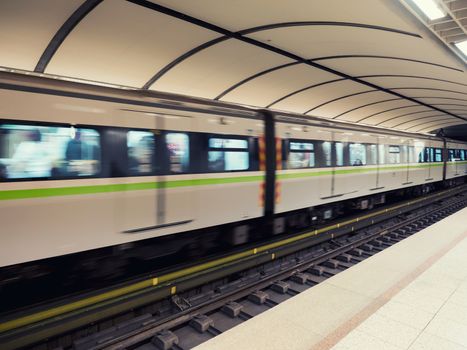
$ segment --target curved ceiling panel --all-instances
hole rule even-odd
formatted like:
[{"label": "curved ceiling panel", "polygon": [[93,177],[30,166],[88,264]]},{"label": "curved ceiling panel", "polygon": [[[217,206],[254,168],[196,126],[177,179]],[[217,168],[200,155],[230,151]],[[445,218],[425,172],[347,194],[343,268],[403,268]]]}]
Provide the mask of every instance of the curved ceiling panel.
[{"label": "curved ceiling panel", "polygon": [[327,72],[301,64],[299,65],[294,65],[283,68],[250,80],[239,86],[223,96],[220,100],[237,103],[242,103],[262,107],[266,107],[271,103],[285,96],[291,92],[298,90],[313,83],[318,83],[328,81],[337,77]]},{"label": "curved ceiling panel", "polygon": [[333,117],[333,119],[349,121],[356,122],[362,122],[367,123],[367,119],[371,118],[373,115],[395,108],[400,108],[404,109],[407,106],[411,106],[424,107],[403,99],[398,99],[391,97],[380,101],[362,104],[357,105],[353,107],[342,111],[338,114]]},{"label": "curved ceiling panel", "polygon": [[46,70],[48,73],[136,87],[141,87],[155,71],[163,67],[167,61],[180,55],[194,46],[219,36],[215,33],[189,24],[174,18],[154,12],[122,0],[104,1],[87,15],[64,42],[52,59]]},{"label": "curved ceiling panel", "polygon": [[439,121],[455,121],[452,117],[446,116],[437,114],[439,115],[430,115],[423,118],[417,118],[411,121],[403,123],[398,123],[396,128],[399,129],[404,130],[421,125],[428,123]]},{"label": "curved ceiling panel", "polygon": [[[325,84],[324,83],[312,84],[311,87],[282,100],[272,106],[272,108],[300,113],[304,113],[305,112],[314,106],[316,106],[325,101],[331,100],[345,95],[350,92],[354,93],[368,91],[368,87],[361,85],[349,80],[340,80],[336,81],[333,78],[332,82]],[[333,115],[327,116],[332,117]]]},{"label": "curved ceiling panel", "polygon": [[9,0],[0,2],[0,65],[6,67],[11,67],[33,71],[46,47],[67,18],[85,1],[83,0],[71,0],[67,1],[57,0],[44,0],[40,1],[20,0]]},{"label": "curved ceiling panel", "polygon": [[447,103],[453,103],[467,105],[467,99],[452,97],[435,97],[417,96],[416,99],[426,103],[428,104]]},{"label": "curved ceiling panel", "polygon": [[429,122],[413,127],[404,130],[404,131],[415,132],[428,132],[436,130],[443,127],[462,124],[458,121],[447,121],[445,122],[441,121],[437,121],[435,122]]},{"label": "curved ceiling panel", "polygon": [[385,109],[379,110],[367,115],[362,116],[360,119],[352,120],[353,122],[364,123],[370,125],[375,125],[383,122],[391,118],[398,116],[402,113],[406,113],[419,112],[429,110],[429,108],[415,104],[405,103],[398,101],[398,103],[392,105]]},{"label": "curved ceiling panel", "polygon": [[237,31],[247,28],[265,25],[272,23],[302,21],[350,21],[364,23],[369,22],[376,25],[385,26],[394,26],[403,30],[410,30],[411,26],[398,14],[399,8],[386,1],[358,0],[358,7],[353,1],[331,0],[295,0],[281,1],[259,0],[239,0],[233,1],[203,0],[191,1],[181,0],[154,0],[153,3],[160,4],[201,19],[227,28],[232,31]]},{"label": "curved ceiling panel", "polygon": [[457,91],[467,93],[467,84],[465,83],[449,81],[444,79],[426,78],[428,77],[420,78],[409,76],[410,77],[405,77],[385,76],[387,77],[368,78],[364,78],[365,80],[390,89],[394,89],[402,87],[423,87],[439,89],[444,89]]},{"label": "curved ceiling panel", "polygon": [[390,100],[394,101],[400,99],[396,97],[388,95],[387,93],[372,89],[368,89],[362,92],[352,93],[337,97],[331,100],[322,102],[318,105],[310,105],[310,109],[306,113],[311,115],[328,116],[334,116],[340,115],[343,111],[347,111],[355,108],[355,106],[369,106],[373,105],[384,104],[384,101]]},{"label": "curved ceiling panel", "polygon": [[392,128],[398,128],[404,126],[404,124],[409,123],[412,121],[422,121],[426,118],[442,116],[446,116],[446,114],[431,110],[425,110],[427,111],[406,112],[408,111],[402,112],[400,114],[384,120],[375,124],[377,126],[387,127]]},{"label": "curved ceiling panel", "polygon": [[465,92],[453,89],[447,89],[426,87],[410,86],[411,87],[395,88],[391,89],[391,91],[398,92],[406,96],[415,98],[417,96],[431,97],[435,98],[436,97],[452,98],[465,100],[467,98],[467,94]]},{"label": "curved ceiling panel", "polygon": [[84,80],[180,94],[347,121],[401,129],[405,127],[427,129],[449,122],[467,122],[467,77],[465,62],[442,46],[399,2],[386,0],[302,0],[280,1],[258,0],[200,0],[196,1],[174,0],[70,0],[14,1],[0,1],[0,66]]},{"label": "curved ceiling panel", "polygon": [[440,79],[444,79],[464,84],[467,80],[467,75],[459,66],[451,64],[445,66],[438,62],[430,60],[428,56],[423,62],[406,61],[406,56],[402,56],[385,57],[354,57],[332,58],[320,61],[320,63],[337,70],[343,71],[354,76],[359,76],[385,74],[402,75],[409,75],[422,76]]},{"label": "curved ceiling panel", "polygon": [[[367,55],[397,56],[402,55],[408,59],[424,60],[428,57],[442,65],[449,65],[450,61],[448,56],[442,51],[433,57],[432,46],[423,41],[421,37],[389,31],[372,29],[371,27],[348,27],[328,25],[301,25],[267,30],[247,35],[247,36],[293,53],[308,59],[352,54]],[[385,42],[398,43],[391,45],[380,45]],[[413,46],[417,46],[417,50],[413,50]]]},{"label": "curved ceiling panel", "polygon": [[[275,66],[292,62],[291,60],[284,57],[241,42],[236,40],[228,40],[213,46],[182,62],[161,78],[150,89],[178,93],[207,98],[214,98],[240,80],[250,76],[256,73]],[[185,81],[182,86],[179,81]]]}]

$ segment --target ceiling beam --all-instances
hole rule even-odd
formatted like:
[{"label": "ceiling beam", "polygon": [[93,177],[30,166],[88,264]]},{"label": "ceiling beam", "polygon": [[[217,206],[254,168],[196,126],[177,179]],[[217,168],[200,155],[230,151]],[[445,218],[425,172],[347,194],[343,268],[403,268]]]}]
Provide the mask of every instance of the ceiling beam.
[{"label": "ceiling beam", "polygon": [[387,89],[372,83],[360,79],[350,75],[334,69],[306,59],[295,54],[279,48],[243,35],[237,32],[233,32],[219,26],[166,7],[146,0],[127,0],[127,1],[164,14],[184,21],[237,40],[296,61],[322,70],[335,75],[355,82],[387,93],[404,99],[416,104],[447,114],[467,122],[467,118],[455,114],[423,102],[401,94],[395,91]]},{"label": "ceiling beam", "polygon": [[59,29],[54,36],[47,46],[45,50],[41,56],[34,70],[35,72],[39,73],[43,73],[47,67],[55,53],[67,37],[72,31],[81,21],[87,15],[98,5],[104,0],[87,0],[79,7],[78,7]]}]

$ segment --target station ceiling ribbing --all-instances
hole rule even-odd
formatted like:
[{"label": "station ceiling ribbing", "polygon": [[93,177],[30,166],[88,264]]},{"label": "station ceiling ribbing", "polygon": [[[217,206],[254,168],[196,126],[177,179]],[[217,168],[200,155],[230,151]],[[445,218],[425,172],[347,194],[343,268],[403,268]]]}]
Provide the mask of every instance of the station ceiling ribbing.
[{"label": "station ceiling ribbing", "polygon": [[68,77],[135,88],[162,91],[302,114],[414,132],[427,132],[444,127],[467,123],[467,76],[465,63],[450,51],[403,6],[395,0],[299,0],[281,1],[259,0],[173,0],[159,1],[137,0],[6,0],[0,2],[0,67]]}]

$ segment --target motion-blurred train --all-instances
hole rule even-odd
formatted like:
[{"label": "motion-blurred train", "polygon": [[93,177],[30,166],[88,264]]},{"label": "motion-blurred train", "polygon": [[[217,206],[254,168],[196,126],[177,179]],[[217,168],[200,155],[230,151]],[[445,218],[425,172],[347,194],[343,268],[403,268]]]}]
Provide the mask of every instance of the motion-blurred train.
[{"label": "motion-blurred train", "polygon": [[259,234],[282,234],[291,230],[314,226],[335,218],[345,209],[363,210],[384,203],[391,194],[424,194],[440,186],[449,186],[464,182],[467,174],[467,144],[437,137],[353,125],[305,116],[274,112],[159,93],[101,87],[49,79],[0,73],[0,280],[3,272],[22,274],[22,267],[49,263],[58,257],[73,256],[95,269],[106,265],[116,270],[118,259],[151,259],[187,249],[197,249],[217,243],[236,245],[247,243]]}]

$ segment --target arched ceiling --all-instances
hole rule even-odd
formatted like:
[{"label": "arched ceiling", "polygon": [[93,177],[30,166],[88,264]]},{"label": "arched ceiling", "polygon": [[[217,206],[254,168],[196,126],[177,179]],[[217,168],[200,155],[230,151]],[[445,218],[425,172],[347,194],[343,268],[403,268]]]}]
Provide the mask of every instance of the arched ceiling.
[{"label": "arched ceiling", "polygon": [[396,0],[299,0],[281,1],[259,0],[66,0],[1,0],[0,5],[0,65],[5,70],[18,70],[112,84],[120,86],[161,91],[339,120],[415,132],[427,132],[440,128],[467,123],[467,81],[466,64],[451,52]]}]

